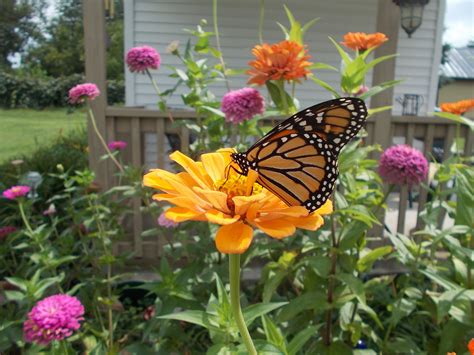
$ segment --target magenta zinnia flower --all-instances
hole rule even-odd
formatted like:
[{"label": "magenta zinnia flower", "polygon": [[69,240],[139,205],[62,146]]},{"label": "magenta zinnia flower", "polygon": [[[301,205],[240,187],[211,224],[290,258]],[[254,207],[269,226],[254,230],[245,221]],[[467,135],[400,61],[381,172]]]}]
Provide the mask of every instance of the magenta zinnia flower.
[{"label": "magenta zinnia flower", "polygon": [[126,148],[127,144],[126,142],[122,141],[113,141],[108,143],[108,148],[111,150],[122,150]]},{"label": "magenta zinnia flower", "polygon": [[81,327],[79,322],[83,320],[84,308],[80,301],[75,297],[63,294],[53,295],[38,302],[28,314],[28,318],[24,323],[23,327],[25,339],[28,342],[46,345],[55,340],[62,340],[72,335],[74,331],[78,330]]},{"label": "magenta zinnia flower", "polygon": [[84,84],[80,84],[75,86],[69,90],[69,103],[74,104],[83,103],[87,99],[93,100],[101,94],[96,84],[90,83],[86,83]]},{"label": "magenta zinnia flower", "polygon": [[0,227],[0,240],[4,239],[6,237],[10,234],[16,231],[17,229],[16,227],[12,226],[3,226],[5,227]]},{"label": "magenta zinnia flower", "polygon": [[164,212],[159,216],[158,220],[158,224],[163,227],[168,228],[173,228],[177,226],[179,224],[169,219],[165,216],[165,212]]},{"label": "magenta zinnia flower", "polygon": [[388,183],[401,185],[406,184],[410,186],[421,183],[427,176],[428,172],[428,162],[421,152],[407,145],[396,145],[385,150],[382,155],[379,162],[379,173],[384,180]]},{"label": "magenta zinnia flower", "polygon": [[224,95],[221,106],[222,106],[222,110],[225,114],[227,122],[232,122],[236,124],[250,119],[257,114],[263,113],[265,109],[265,104],[264,99],[256,89],[252,88],[242,88],[242,89],[231,91]]},{"label": "magenta zinnia flower", "polygon": [[149,46],[144,46],[140,47],[135,47],[129,50],[126,56],[126,62],[131,72],[143,72],[148,69],[157,69],[160,67],[161,59],[160,54],[153,48]]},{"label": "magenta zinnia flower", "polygon": [[20,185],[18,186],[14,186],[4,191],[3,191],[2,195],[6,198],[12,200],[13,200],[19,197],[23,197],[27,195],[28,194],[30,190],[29,186]]}]

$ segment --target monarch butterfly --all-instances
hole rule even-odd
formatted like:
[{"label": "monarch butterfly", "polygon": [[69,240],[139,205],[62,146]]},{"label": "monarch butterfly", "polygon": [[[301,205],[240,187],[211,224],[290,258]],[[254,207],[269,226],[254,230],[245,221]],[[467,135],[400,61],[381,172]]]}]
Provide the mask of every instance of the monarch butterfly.
[{"label": "monarch butterfly", "polygon": [[332,193],[338,173],[338,165],[337,160],[340,150],[361,128],[367,117],[367,107],[362,99],[347,97],[327,101],[310,107],[295,114],[275,127],[252,146],[244,153],[233,153],[231,157],[233,162],[237,164],[240,169],[240,174],[247,175],[250,168],[258,172],[257,182],[266,188],[290,206],[304,206],[310,213],[322,206]]}]

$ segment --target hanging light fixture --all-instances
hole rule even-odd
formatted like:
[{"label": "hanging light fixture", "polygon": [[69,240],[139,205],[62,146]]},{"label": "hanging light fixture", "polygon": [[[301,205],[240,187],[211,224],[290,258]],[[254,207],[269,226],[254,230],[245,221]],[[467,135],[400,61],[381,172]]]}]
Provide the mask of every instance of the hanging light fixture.
[{"label": "hanging light fixture", "polygon": [[396,5],[400,7],[401,26],[407,34],[410,39],[411,36],[420,26],[422,22],[423,12],[425,6],[430,0],[392,0]]}]

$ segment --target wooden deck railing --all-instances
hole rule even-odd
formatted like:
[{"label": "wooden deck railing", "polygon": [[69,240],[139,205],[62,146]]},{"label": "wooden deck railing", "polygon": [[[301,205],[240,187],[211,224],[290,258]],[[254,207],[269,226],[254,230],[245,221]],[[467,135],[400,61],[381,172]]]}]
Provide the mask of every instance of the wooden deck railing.
[{"label": "wooden deck railing", "polygon": [[[151,110],[140,108],[129,108],[107,107],[105,121],[107,140],[123,140],[128,143],[128,147],[123,153],[123,158],[126,163],[135,166],[159,167],[163,168],[167,166],[169,149],[179,149],[185,153],[189,151],[189,131],[183,126],[177,128],[171,124],[166,114],[157,110]],[[455,134],[456,126],[453,122],[434,117],[395,117],[391,119],[389,127],[390,133],[383,136],[396,137],[412,146],[416,140],[418,145],[422,144],[424,155],[430,157],[435,143],[441,143],[444,150],[444,158],[448,158]],[[140,212],[141,202],[138,198],[133,203],[133,218],[128,222],[129,238],[118,243],[117,247],[119,251],[133,251],[136,257],[140,257],[145,259],[157,257],[160,253],[162,238],[143,238],[141,234],[143,230],[156,225],[156,221],[151,221],[148,216],[143,216]],[[408,202],[408,190],[405,186],[400,189],[400,197],[398,205],[398,212],[397,231],[402,232],[405,228],[405,219]],[[385,147],[390,146],[392,142],[382,142],[374,135],[375,127],[375,118],[370,118],[366,125],[368,136],[366,140],[367,144],[380,144]],[[472,153],[473,145],[473,134],[465,127],[461,127],[460,134],[465,140],[465,152]],[[107,162],[107,169],[99,169],[98,171],[107,171],[106,176],[98,176],[100,181],[104,181],[111,187],[114,183],[114,167]],[[173,111],[173,116],[175,120],[195,118],[194,112],[185,111]],[[418,196],[418,212],[422,209],[427,197],[426,191],[422,189]],[[168,142],[172,135],[181,137],[171,148]],[[150,151],[152,158],[150,162]]]}]

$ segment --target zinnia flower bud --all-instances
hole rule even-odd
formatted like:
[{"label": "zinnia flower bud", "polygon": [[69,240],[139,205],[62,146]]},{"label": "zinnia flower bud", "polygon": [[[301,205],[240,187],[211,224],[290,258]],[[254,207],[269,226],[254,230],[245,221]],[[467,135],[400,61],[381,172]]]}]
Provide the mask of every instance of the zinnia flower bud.
[{"label": "zinnia flower bud", "polygon": [[227,122],[232,122],[235,124],[251,119],[255,115],[263,113],[265,109],[265,104],[264,99],[256,89],[252,88],[242,88],[242,89],[229,92],[224,95],[222,102],[222,111],[225,113]]},{"label": "zinnia flower bud", "polygon": [[23,327],[25,339],[28,342],[46,345],[55,340],[62,340],[72,335],[72,333],[80,328],[80,321],[83,321],[84,308],[80,301],[75,297],[63,294],[53,295],[38,302],[28,314],[28,318],[25,322]]},{"label": "zinnia flower bud", "polygon": [[90,83],[86,83],[84,84],[80,84],[75,86],[69,90],[69,103],[74,104],[83,103],[87,99],[93,100],[100,95],[100,91],[96,84]]},{"label": "zinnia flower bud", "polygon": [[140,47],[135,47],[129,50],[126,56],[126,62],[130,71],[133,72],[143,72],[149,69],[159,69],[161,61],[160,54],[153,48],[149,46],[144,46]]},{"label": "zinnia flower bud", "polygon": [[410,186],[421,183],[427,176],[429,167],[428,166],[428,162],[421,152],[407,145],[396,145],[385,150],[380,159],[379,164],[379,175],[388,183],[402,185],[406,184]]}]

